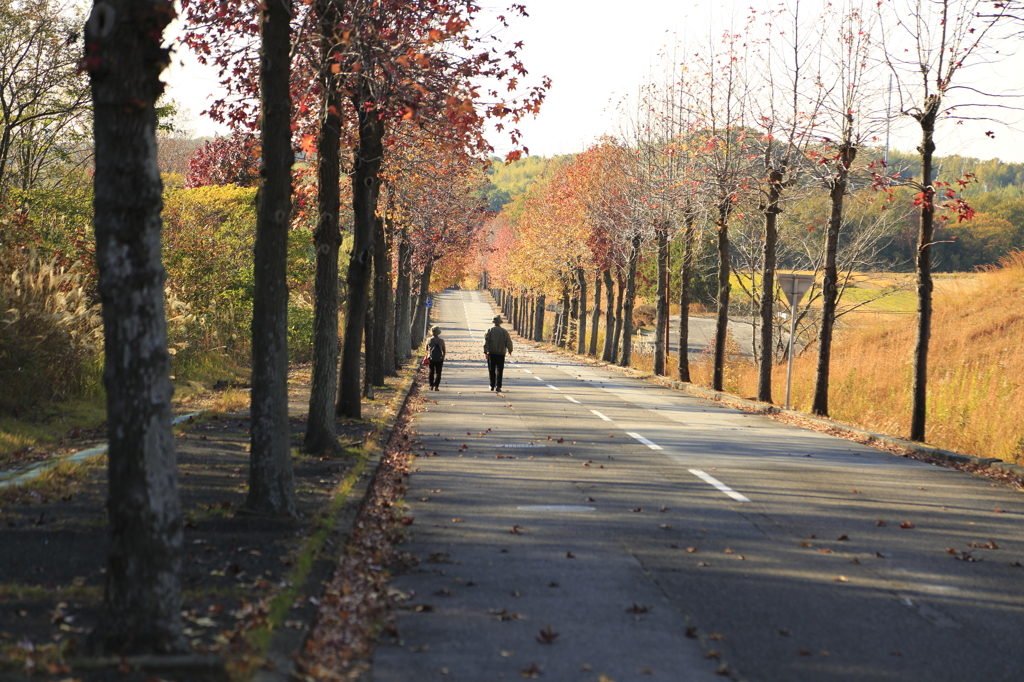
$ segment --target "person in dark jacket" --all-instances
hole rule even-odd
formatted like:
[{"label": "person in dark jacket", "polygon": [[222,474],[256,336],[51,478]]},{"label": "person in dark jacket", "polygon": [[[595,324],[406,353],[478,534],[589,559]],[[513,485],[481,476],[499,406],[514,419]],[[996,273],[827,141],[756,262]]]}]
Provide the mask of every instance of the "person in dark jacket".
[{"label": "person in dark jacket", "polygon": [[442,329],[436,326],[431,329],[432,336],[427,343],[427,353],[429,368],[429,390],[438,391],[440,383],[444,360],[446,355],[445,341],[440,336]]},{"label": "person in dark jacket", "polygon": [[513,350],[513,344],[509,333],[501,327],[502,321],[501,315],[497,315],[493,319],[494,326],[486,332],[484,340],[484,353],[487,359],[490,386],[490,390],[500,392],[502,388],[503,371],[506,353],[511,354]]}]

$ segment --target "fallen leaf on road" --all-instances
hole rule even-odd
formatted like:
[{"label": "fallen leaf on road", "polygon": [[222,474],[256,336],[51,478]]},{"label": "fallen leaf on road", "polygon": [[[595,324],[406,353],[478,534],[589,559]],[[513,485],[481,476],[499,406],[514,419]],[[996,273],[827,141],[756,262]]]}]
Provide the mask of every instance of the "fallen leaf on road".
[{"label": "fallen leaf on road", "polygon": [[686,628],[684,635],[688,638],[696,639],[698,637],[697,632],[697,628],[693,626],[690,626]]},{"label": "fallen leaf on road", "polygon": [[717,659],[720,655],[720,652],[717,650],[711,650],[706,653],[704,657],[707,658],[713,658]]},{"label": "fallen leaf on road", "polygon": [[639,605],[633,602],[632,606],[626,609],[626,612],[633,613],[646,613],[652,610],[653,606],[643,605]]},{"label": "fallen leaf on road", "polygon": [[570,551],[566,553],[566,557],[570,559],[572,559],[576,558],[574,554]]},{"label": "fallen leaf on road", "polygon": [[881,520],[876,521],[876,526],[882,527],[886,526],[886,522],[885,521],[880,519]]},{"label": "fallen leaf on road", "polygon": [[724,551],[725,554],[735,554],[735,551],[730,548],[726,548]]},{"label": "fallen leaf on road", "polygon": [[453,518],[452,521],[454,523],[462,523],[465,521],[461,518]]},{"label": "fallen leaf on road", "polygon": [[990,541],[986,543],[976,543],[974,542],[968,543],[968,546],[973,548],[996,549],[1001,549],[994,541]]},{"label": "fallen leaf on road", "polygon": [[805,541],[801,541],[799,544],[800,547],[805,547],[809,548],[813,545],[809,542]]},{"label": "fallen leaf on road", "polygon": [[833,550],[826,548],[819,548],[817,551],[821,553],[825,553],[825,554],[834,552],[833,551]]},{"label": "fallen leaf on road", "polygon": [[851,539],[847,536],[849,535],[840,535],[837,539],[837,541],[848,541]]},{"label": "fallen leaf on road", "polygon": [[515,653],[511,651],[502,650],[501,652],[500,650],[500,656],[505,658],[512,657]]},{"label": "fallen leaf on road", "polygon": [[900,528],[907,529],[911,529],[915,527],[912,523],[908,521],[905,521],[900,524]]},{"label": "fallen leaf on road", "polygon": [[639,670],[640,674],[649,675],[654,675],[655,673],[654,669],[648,668],[642,668]]},{"label": "fallen leaf on road", "polygon": [[421,646],[410,647],[409,651],[413,653],[419,653],[427,651],[429,649],[429,645],[419,645]]},{"label": "fallen leaf on road", "polygon": [[512,534],[521,534],[521,531],[522,527],[518,525],[514,525],[510,530],[511,535]]},{"label": "fallen leaf on road", "polygon": [[640,507],[636,507],[638,508],[633,508],[631,511],[635,513],[638,513],[643,511],[644,510]]},{"label": "fallen leaf on road", "polygon": [[800,648],[798,652],[800,656],[812,656],[811,652],[803,648]]},{"label": "fallen leaf on road", "polygon": [[671,530],[672,528],[673,527],[669,524],[661,524],[660,523],[659,528],[663,530]]},{"label": "fallen leaf on road", "polygon": [[835,582],[847,582],[849,581],[847,577],[842,575],[840,575],[833,578],[834,583]]},{"label": "fallen leaf on road", "polygon": [[708,639],[716,641],[722,641],[726,639],[724,635],[722,635],[719,633],[711,633],[713,634],[709,635]]},{"label": "fallen leaf on road", "polygon": [[697,547],[687,547],[686,550],[687,553],[695,553],[699,550],[698,549]]},{"label": "fallen leaf on road", "polygon": [[696,565],[698,565],[698,567],[709,567],[711,564],[707,562],[700,562]]},{"label": "fallen leaf on road", "polygon": [[543,628],[535,638],[538,642],[546,644],[552,644],[559,635],[560,633],[553,631],[549,623],[544,629]]}]

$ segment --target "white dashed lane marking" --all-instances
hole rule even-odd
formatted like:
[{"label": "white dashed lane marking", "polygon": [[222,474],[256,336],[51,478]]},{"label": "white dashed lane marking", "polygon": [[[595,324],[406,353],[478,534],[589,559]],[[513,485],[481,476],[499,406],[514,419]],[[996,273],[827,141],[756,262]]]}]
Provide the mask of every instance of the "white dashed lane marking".
[{"label": "white dashed lane marking", "polygon": [[605,421],[609,421],[609,422],[613,421],[611,419],[600,412],[596,410],[590,410],[590,411],[601,419]]},{"label": "white dashed lane marking", "polygon": [[664,450],[661,446],[653,442],[639,434],[634,432],[627,432],[627,436],[628,435],[640,442],[648,447],[653,450]]},{"label": "white dashed lane marking", "polygon": [[750,502],[749,498],[733,490],[712,476],[701,470],[697,469],[688,469],[689,472],[708,483],[728,496],[735,500],[742,502]]},{"label": "white dashed lane marking", "polygon": [[577,404],[582,404],[581,402],[569,396],[564,396],[571,402]]}]

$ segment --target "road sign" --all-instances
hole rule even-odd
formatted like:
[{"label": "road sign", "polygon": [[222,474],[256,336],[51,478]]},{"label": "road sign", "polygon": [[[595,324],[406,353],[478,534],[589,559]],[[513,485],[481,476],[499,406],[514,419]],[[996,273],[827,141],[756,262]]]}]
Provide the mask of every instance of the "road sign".
[{"label": "road sign", "polygon": [[814,275],[791,273],[777,273],[776,277],[782,291],[791,307],[795,306],[814,283]]},{"label": "road sign", "polygon": [[430,308],[432,307],[432,299],[428,298],[425,303],[425,307],[429,309]]},{"label": "road sign", "polygon": [[785,408],[790,409],[791,384],[796,318],[796,307],[803,296],[811,287],[814,283],[814,275],[791,273],[777,273],[776,278],[790,305],[790,329],[788,363]]}]

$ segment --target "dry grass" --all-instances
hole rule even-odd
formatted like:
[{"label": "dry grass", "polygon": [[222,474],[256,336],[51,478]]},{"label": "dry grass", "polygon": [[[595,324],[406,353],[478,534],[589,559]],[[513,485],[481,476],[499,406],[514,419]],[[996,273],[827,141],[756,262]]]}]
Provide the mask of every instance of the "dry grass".
[{"label": "dry grass", "polygon": [[[927,421],[927,439],[930,444],[978,456],[994,457],[1009,461],[1024,462],[1024,355],[1019,351],[1024,337],[1024,252],[1015,252],[1002,261],[1002,266],[965,278],[943,278],[936,291],[930,352]],[[915,316],[881,316],[839,330],[833,348],[829,404],[832,418],[888,434],[905,435],[909,432]],[[812,346],[794,361],[793,402],[795,409],[809,411],[812,397],[817,346]],[[741,395],[754,395],[757,369],[748,361],[732,359],[726,389]],[[784,392],[785,366],[781,364],[775,373],[776,399]]]},{"label": "dry grass", "polygon": [[0,284],[0,379],[5,388],[0,395],[0,411],[14,413],[30,408],[42,402],[98,393],[101,373],[99,359],[102,329],[99,307],[91,301],[83,284],[82,268],[78,265],[66,270],[54,262],[42,263],[33,255],[25,268],[14,271],[11,276]]}]

